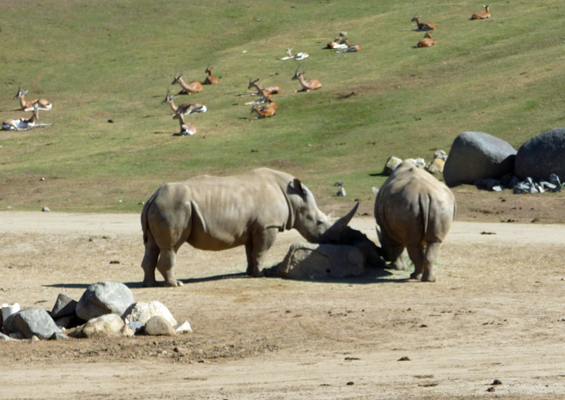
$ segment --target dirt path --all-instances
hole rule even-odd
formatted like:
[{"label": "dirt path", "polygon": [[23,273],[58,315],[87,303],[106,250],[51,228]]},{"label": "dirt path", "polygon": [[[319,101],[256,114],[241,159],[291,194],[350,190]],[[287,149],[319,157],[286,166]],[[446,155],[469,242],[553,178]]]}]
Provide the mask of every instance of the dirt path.
[{"label": "dirt path", "polygon": [[[194,333],[173,338],[136,337],[132,339],[23,342],[0,342],[0,399],[125,399],[386,399],[457,398],[556,399],[565,396],[565,272],[562,267],[565,226],[558,225],[456,222],[443,247],[437,269],[438,282],[429,284],[405,280],[409,272],[370,271],[361,278],[327,282],[310,282],[244,277],[245,259],[243,249],[215,253],[195,251],[186,246],[179,251],[177,274],[186,284],[180,288],[139,288],[142,272],[139,266],[143,253],[138,215],[113,215],[0,212],[0,302],[51,309],[59,292],[78,299],[88,284],[106,279],[128,283],[138,301],[158,300],[167,305],[177,320],[190,320]],[[281,261],[290,243],[301,239],[295,231],[282,234],[269,254],[269,262]],[[372,218],[357,218],[351,225],[375,239]],[[503,385],[491,386],[497,378]]]}]

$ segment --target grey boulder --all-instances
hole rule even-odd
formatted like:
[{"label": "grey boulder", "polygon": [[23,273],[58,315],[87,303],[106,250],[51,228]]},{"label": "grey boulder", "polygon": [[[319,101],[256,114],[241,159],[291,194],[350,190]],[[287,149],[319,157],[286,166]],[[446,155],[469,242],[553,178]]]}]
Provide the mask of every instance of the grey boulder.
[{"label": "grey boulder", "polygon": [[536,180],[549,180],[552,173],[556,175],[563,181],[565,178],[565,128],[557,128],[541,134],[531,139],[522,145],[518,151],[515,162],[515,173],[521,180],[530,177]]},{"label": "grey boulder", "polygon": [[79,318],[86,321],[107,314],[116,314],[121,316],[134,301],[133,295],[130,289],[124,284],[116,282],[99,282],[89,286],[80,299],[76,307],[76,313]]},{"label": "grey boulder", "polygon": [[462,184],[473,184],[478,180],[490,178],[499,179],[508,174],[512,174],[514,170],[514,164],[517,151],[507,142],[486,133],[478,132],[464,132],[457,137],[453,143],[448,157],[443,170],[443,174],[446,185],[450,187],[456,186]]},{"label": "grey boulder", "polygon": [[4,328],[9,334],[16,333],[21,333],[24,338],[31,338],[35,335],[41,339],[49,339],[56,333],[61,333],[61,329],[57,326],[46,310],[35,308],[31,308],[16,313],[7,318],[4,322]]},{"label": "grey boulder", "polygon": [[50,315],[55,318],[74,316],[75,314],[77,302],[66,295],[62,293],[59,294],[55,304]]}]

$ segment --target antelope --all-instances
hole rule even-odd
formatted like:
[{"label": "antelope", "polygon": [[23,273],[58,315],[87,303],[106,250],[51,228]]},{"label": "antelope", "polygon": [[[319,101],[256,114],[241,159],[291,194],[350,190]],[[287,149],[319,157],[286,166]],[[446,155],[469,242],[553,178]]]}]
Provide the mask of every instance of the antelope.
[{"label": "antelope", "polygon": [[199,102],[191,102],[187,103],[177,106],[174,102],[174,96],[170,94],[170,90],[168,90],[165,98],[162,103],[163,104],[167,103],[171,106],[172,110],[176,113],[189,114],[195,112],[199,112],[199,113],[207,111],[207,107],[203,104]]},{"label": "antelope", "polygon": [[305,59],[309,57],[309,54],[304,52],[294,53],[292,52],[292,48],[288,48],[286,52],[286,54],[289,56],[281,58],[281,60],[286,60],[290,59],[301,60]]},{"label": "antelope", "polygon": [[204,84],[218,84],[219,82],[218,78],[216,76],[212,75],[212,67],[208,67],[205,71],[205,73],[208,73],[208,75],[203,83]]},{"label": "antelope", "polygon": [[273,95],[263,92],[263,96],[255,100],[250,102],[244,103],[246,105],[250,105],[263,104],[267,102],[271,102],[273,101],[272,96]]},{"label": "antelope", "polygon": [[256,112],[259,115],[254,119],[260,119],[270,117],[276,114],[276,110],[278,107],[277,103],[271,102],[262,107],[255,106],[252,108],[250,113]]},{"label": "antelope", "polygon": [[52,110],[52,105],[49,101],[45,99],[41,99],[25,100],[24,96],[29,92],[26,90],[22,90],[21,87],[18,87],[18,91],[14,99],[19,99],[21,108],[24,111],[32,111],[35,105],[38,104],[38,109],[43,110]]},{"label": "antelope", "polygon": [[416,47],[428,47],[432,46],[436,44],[435,40],[434,40],[429,32],[426,32],[424,39],[420,40],[417,45]]},{"label": "antelope", "polygon": [[471,20],[483,19],[490,18],[491,15],[489,11],[489,5],[484,5],[482,6],[486,9],[485,10],[484,12],[477,12],[472,15]]},{"label": "antelope", "polygon": [[348,47],[346,43],[345,45],[344,39],[345,40],[344,38],[336,37],[334,40],[334,41],[328,43],[324,49],[344,49]]},{"label": "antelope", "polygon": [[349,42],[347,38],[346,39],[345,37],[344,42],[347,46],[347,48],[337,50],[336,53],[356,52],[362,51],[361,50],[361,46],[357,44],[353,45]]},{"label": "antelope", "polygon": [[421,16],[416,16],[410,21],[412,22],[416,22],[418,27],[418,30],[423,31],[437,30],[435,24],[431,23],[424,23],[420,22],[420,20]]},{"label": "antelope", "polygon": [[309,92],[308,91],[320,89],[322,87],[321,83],[317,80],[313,79],[315,80],[306,81],[303,75],[305,73],[303,72],[299,72],[299,66],[298,66],[293,77],[292,76],[291,80],[298,80],[302,87],[303,88],[299,91]]},{"label": "antelope", "polygon": [[37,124],[39,106],[34,106],[31,117],[27,119],[23,118],[19,119],[8,119],[2,123],[2,130],[14,130],[18,131],[25,130],[29,130],[34,127],[45,126],[49,126],[52,124]]},{"label": "antelope", "polygon": [[171,85],[173,85],[177,83],[182,87],[182,89],[180,93],[184,93],[189,95],[193,93],[197,93],[202,91],[202,86],[200,82],[194,81],[189,84],[185,84],[187,83],[182,79],[183,75],[182,73],[181,75],[175,76],[174,80],[172,81]]},{"label": "antelope", "polygon": [[269,86],[265,88],[261,88],[261,86],[257,83],[260,79],[258,78],[255,80],[250,79],[249,81],[248,90],[254,88],[258,91],[258,92],[251,95],[258,95],[265,96],[265,94],[271,95],[280,93],[280,88],[277,86]]},{"label": "antelope", "polygon": [[180,131],[177,135],[176,133],[175,136],[185,136],[190,135],[190,136],[194,135],[197,131],[194,125],[195,124],[189,123],[191,122],[186,123],[184,120],[184,115],[181,113],[177,113],[173,116],[173,120],[175,119],[179,120],[180,127]]}]

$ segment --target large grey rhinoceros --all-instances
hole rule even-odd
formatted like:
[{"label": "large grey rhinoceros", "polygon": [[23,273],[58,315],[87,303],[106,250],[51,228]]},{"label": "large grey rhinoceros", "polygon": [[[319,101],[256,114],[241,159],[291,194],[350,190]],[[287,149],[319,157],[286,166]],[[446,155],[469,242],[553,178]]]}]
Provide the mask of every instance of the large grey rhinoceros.
[{"label": "large grey rhinoceros", "polygon": [[[240,175],[227,177],[199,176],[183,182],[165,184],[158,189],[144,206],[141,216],[145,253],[142,263],[144,274],[143,286],[156,286],[155,268],[164,276],[166,286],[177,286],[181,284],[175,278],[173,271],[177,250],[186,242],[198,249],[218,251],[244,245],[247,257],[247,275],[262,276],[262,259],[275,240],[278,232],[295,228],[308,241],[317,242],[332,224],[327,216],[318,209],[313,195],[299,180],[286,173],[264,168],[260,168]],[[345,228],[353,215],[352,211],[347,217],[342,218],[339,222]]]},{"label": "large grey rhinoceros", "polygon": [[391,262],[391,268],[405,269],[406,265],[401,255],[406,246],[409,256],[415,266],[415,270],[409,278],[425,281],[435,281],[433,267],[439,252],[440,245],[450,230],[456,209],[455,198],[450,189],[427,172],[416,167],[412,163],[405,161],[394,171],[379,190],[373,187],[373,191],[376,195],[375,206],[375,216],[377,224],[377,231],[385,259]]}]

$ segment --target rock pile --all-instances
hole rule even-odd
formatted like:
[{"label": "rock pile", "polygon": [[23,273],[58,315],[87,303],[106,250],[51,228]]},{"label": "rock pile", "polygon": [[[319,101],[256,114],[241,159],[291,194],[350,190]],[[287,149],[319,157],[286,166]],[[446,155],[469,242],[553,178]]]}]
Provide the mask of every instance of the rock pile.
[{"label": "rock pile", "polygon": [[442,174],[443,172],[444,165],[448,157],[444,150],[439,150],[434,153],[433,160],[427,164],[424,158],[411,158],[404,160],[394,156],[389,157],[382,171],[382,175],[386,176],[390,176],[399,165],[404,161],[411,161],[414,165],[431,173],[432,174]]},{"label": "rock pile", "polygon": [[78,302],[70,298],[64,294],[60,294],[51,312],[37,308],[30,308],[15,312],[0,321],[0,340],[29,339],[49,339],[58,340],[72,338],[85,338],[105,336],[121,336],[132,337],[137,334],[160,335],[174,336],[178,333],[184,333],[192,331],[187,320],[179,325],[168,309],[158,301],[153,301],[148,303],[134,302],[133,295],[128,287],[122,283],[110,282],[100,282],[91,285],[87,288]]}]

